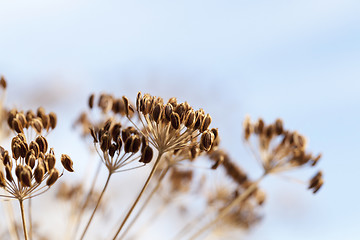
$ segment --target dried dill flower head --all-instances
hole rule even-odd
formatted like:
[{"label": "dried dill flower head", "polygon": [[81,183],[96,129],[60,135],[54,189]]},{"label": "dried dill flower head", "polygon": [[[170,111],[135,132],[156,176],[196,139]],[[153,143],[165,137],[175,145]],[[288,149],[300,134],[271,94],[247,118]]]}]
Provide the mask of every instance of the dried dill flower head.
[{"label": "dried dill flower head", "polygon": [[125,170],[122,168],[135,161],[139,161],[144,165],[150,162],[153,156],[153,151],[144,138],[135,128],[129,127],[122,129],[122,126],[120,122],[114,122],[109,120],[99,129],[90,129],[91,136],[93,137],[94,145],[101,159],[111,173]]},{"label": "dried dill flower head", "polygon": [[[10,195],[2,195],[2,197],[15,198],[22,201],[40,194],[48,190],[57,180],[62,174],[55,168],[56,160],[53,148],[49,149],[47,139],[40,133],[44,132],[46,133],[55,128],[57,119],[54,113],[45,114],[44,108],[38,108],[36,116],[31,110],[25,114],[14,109],[9,112],[8,117],[8,122],[10,129],[14,131],[16,136],[12,138],[11,145],[11,153],[0,146],[0,159],[4,167],[4,172],[0,172],[0,186]],[[64,168],[69,172],[73,172],[73,162],[67,154],[61,154],[61,162]],[[28,136],[35,136],[32,141]]]},{"label": "dried dill flower head", "polygon": [[[315,166],[321,157],[321,154],[314,156],[306,151],[306,138],[302,135],[295,131],[286,130],[283,126],[283,123],[281,119],[277,119],[273,124],[266,125],[262,119],[260,119],[252,124],[248,116],[245,120],[243,125],[244,129],[244,139],[249,145],[257,159],[260,161],[266,173],[276,173],[285,171],[303,166]],[[322,176],[323,175],[319,174],[311,181],[309,188],[313,189],[314,193],[318,191],[323,183]],[[256,139],[255,144],[255,148],[251,140],[252,135]]]},{"label": "dried dill flower head", "polygon": [[[211,116],[207,114],[201,109],[195,111],[187,102],[182,103],[178,103],[176,98],[172,98],[165,104],[162,98],[152,96],[146,93],[143,97],[139,91],[136,101],[136,112],[140,122],[141,122],[141,127],[137,126],[138,129],[159,152],[160,153],[164,153],[170,151],[184,148],[194,144],[194,141],[196,141],[201,150],[208,151],[210,150],[217,136],[217,129],[208,129],[212,120]],[[123,98],[125,105],[125,113],[128,117],[131,108],[127,100],[124,96]],[[198,140],[193,140],[199,138]]]}]

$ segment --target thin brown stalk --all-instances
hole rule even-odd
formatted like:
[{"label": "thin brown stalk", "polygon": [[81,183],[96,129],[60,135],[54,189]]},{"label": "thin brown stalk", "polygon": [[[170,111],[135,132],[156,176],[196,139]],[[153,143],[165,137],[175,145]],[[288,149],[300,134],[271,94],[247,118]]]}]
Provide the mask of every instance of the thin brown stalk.
[{"label": "thin brown stalk", "polygon": [[21,200],[23,199],[19,200],[20,207],[22,219],[24,234],[24,236],[25,240],[28,240],[28,233],[26,225],[25,214],[23,204],[23,200]]},{"label": "thin brown stalk", "polygon": [[159,177],[156,185],[151,192],[138,212],[129,224],[128,226],[120,237],[119,240],[124,239],[126,235],[146,207],[150,201],[161,185],[162,181],[166,175],[169,170],[171,166],[169,164],[161,173],[161,174]]},{"label": "thin brown stalk", "polygon": [[112,172],[109,172],[109,174],[103,189],[100,195],[95,208],[93,211],[93,212],[84,230],[80,239],[82,240],[84,238],[87,231],[97,210],[99,206],[105,191],[107,188],[110,178],[112,174]]},{"label": "thin brown stalk", "polygon": [[112,240],[115,240],[117,237],[132,213],[136,206],[150,182],[150,181],[154,175],[157,168],[160,162],[161,157],[163,153],[163,151],[159,151],[159,153],[154,165],[143,187],[137,197],[133,204],[127,213],[125,217]]},{"label": "thin brown stalk", "polygon": [[216,218],[211,221],[201,228],[196,232],[188,239],[192,240],[196,239],[199,237],[206,231],[212,227],[220,220],[226,216],[230,212],[233,207],[239,204],[245,199],[257,188],[258,184],[266,175],[266,172],[265,174],[261,176],[258,180],[254,182],[241,194],[234,199],[229,205],[222,209],[216,217]]},{"label": "thin brown stalk", "polygon": [[32,199],[30,198],[28,202],[29,202],[28,206],[28,210],[29,226],[29,235],[30,239],[33,239],[32,235],[33,231],[32,216]]},{"label": "thin brown stalk", "polygon": [[92,195],[94,191],[96,182],[99,175],[102,164],[102,163],[100,160],[99,163],[97,167],[96,172],[94,177],[89,191],[86,196],[85,200],[81,207],[80,211],[77,215],[76,213],[76,218],[74,224],[75,227],[73,231],[73,235],[72,239],[74,239],[79,228],[80,224],[80,222],[87,206],[89,203]]}]

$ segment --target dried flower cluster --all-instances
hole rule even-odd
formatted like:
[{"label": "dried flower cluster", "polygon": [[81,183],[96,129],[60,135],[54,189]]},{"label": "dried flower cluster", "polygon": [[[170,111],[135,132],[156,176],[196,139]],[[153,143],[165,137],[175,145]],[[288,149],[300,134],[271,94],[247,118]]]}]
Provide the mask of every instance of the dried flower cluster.
[{"label": "dried flower cluster", "polygon": [[[63,182],[55,197],[71,204],[67,230],[62,239],[84,239],[98,209],[105,209],[109,206],[102,200],[113,174],[150,166],[150,170],[139,193],[114,228],[116,232],[111,239],[125,239],[129,232],[136,233],[135,238],[143,234],[155,219],[161,217],[160,212],[156,211],[151,223],[135,232],[134,225],[143,212],[154,210],[146,206],[157,200],[157,204],[163,212],[178,206],[184,215],[185,222],[178,233],[174,233],[175,239],[198,239],[206,234],[216,234],[217,238],[227,239],[236,231],[249,229],[262,219],[261,210],[267,196],[259,184],[267,175],[273,175],[306,166],[315,167],[322,155],[315,156],[308,152],[305,137],[296,132],[284,129],[282,120],[278,119],[273,124],[267,124],[261,119],[253,122],[247,117],[243,123],[244,139],[264,172],[259,178],[252,178],[227,152],[221,145],[218,129],[209,127],[213,118],[202,109],[194,110],[187,102],[179,103],[176,98],[171,98],[166,102],[161,98],[138,92],[134,105],[125,97],[115,97],[110,94],[91,95],[88,100],[88,110],[80,115],[75,125],[81,126],[83,136],[91,140],[91,147],[98,153],[99,161],[92,180],[87,177],[81,182],[68,184]],[[63,174],[56,167],[56,158],[54,149],[49,147],[47,136],[57,125],[56,113],[48,113],[41,107],[35,112],[30,110],[25,112],[14,109],[8,111],[4,110],[2,98],[0,108],[0,120],[0,126],[6,125],[15,136],[11,140],[11,152],[0,146],[0,188],[4,194],[0,195],[2,199],[15,199],[19,201],[22,220],[22,227],[25,239],[34,239],[40,236],[34,227],[27,228],[23,201],[33,198],[49,190]],[[308,188],[315,194],[324,185],[323,174],[320,170],[309,182]],[[72,159],[67,155],[62,153],[60,161],[64,169],[70,172],[74,171]],[[104,165],[108,173],[106,181],[101,190],[97,190],[98,177]],[[203,204],[195,214],[187,208],[186,203],[200,200]],[[11,220],[15,223],[9,229],[9,236],[20,239],[16,220]],[[5,79],[1,76],[0,87],[5,92],[7,85]],[[91,212],[90,218],[83,223],[85,213]],[[157,194],[161,195],[159,204],[159,198],[153,198]],[[1,135],[6,131],[1,127]],[[115,213],[119,218],[122,213]]]},{"label": "dried flower cluster", "polygon": [[[18,134],[12,138],[11,145],[11,154],[1,146],[0,151],[1,160],[5,169],[5,175],[0,171],[0,186],[4,188],[8,194],[6,197],[24,200],[39,194],[40,194],[46,185],[46,190],[54,184],[60,176],[59,172],[55,167],[56,159],[53,148],[48,149],[48,142],[45,136],[40,135],[44,130],[47,134],[50,130],[55,128],[57,119],[55,113],[45,114],[44,108],[39,108],[36,116],[31,110],[25,113],[12,109],[9,113],[7,120],[11,130]],[[73,165],[72,161],[68,155],[62,153],[61,160],[62,164],[66,170],[73,172]],[[31,134],[32,129],[36,134],[36,139],[28,141],[24,132]]]}]

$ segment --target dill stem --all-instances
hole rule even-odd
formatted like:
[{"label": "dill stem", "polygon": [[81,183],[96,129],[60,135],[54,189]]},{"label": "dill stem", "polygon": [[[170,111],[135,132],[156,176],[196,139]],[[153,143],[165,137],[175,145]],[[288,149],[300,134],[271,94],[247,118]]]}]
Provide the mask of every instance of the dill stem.
[{"label": "dill stem", "polygon": [[102,164],[102,163],[100,160],[99,163],[97,167],[96,172],[94,177],[89,191],[86,196],[85,200],[81,207],[80,211],[77,215],[76,213],[76,218],[74,223],[75,227],[73,231],[73,238],[71,239],[74,239],[79,228],[80,222],[82,218],[86,208],[90,201],[92,195],[94,191],[96,182],[99,175]]},{"label": "dill stem", "polygon": [[32,238],[33,227],[32,220],[32,198],[29,198],[28,210],[29,224],[29,236],[31,240]]},{"label": "dill stem", "polygon": [[20,208],[21,212],[23,226],[24,236],[25,240],[28,240],[28,234],[26,224],[24,209],[23,202],[22,198],[21,200],[19,199]]},{"label": "dill stem", "polygon": [[264,173],[259,179],[251,184],[244,192],[239,195],[227,206],[220,211],[216,217],[216,218],[211,221],[204,226],[192,235],[192,236],[188,239],[193,240],[197,238],[207,230],[212,227],[220,220],[226,216],[231,210],[233,207],[239,204],[251,194],[257,187],[259,182],[265,177],[267,173]]},{"label": "dill stem", "polygon": [[84,230],[80,239],[81,240],[84,238],[87,231],[97,210],[99,206],[105,191],[106,191],[110,178],[113,172],[109,171],[108,177],[105,184],[103,189],[100,195],[95,208],[94,209],[92,214]]},{"label": "dill stem", "polygon": [[159,151],[159,153],[154,165],[143,187],[137,197],[133,204],[127,213],[125,217],[112,240],[115,240],[124,226],[140,199],[144,192],[148,186],[160,162],[161,157],[163,153],[163,151]]},{"label": "dill stem", "polygon": [[142,212],[148,204],[153,196],[157,191],[161,185],[162,181],[169,170],[170,169],[170,165],[168,165],[161,173],[161,175],[160,175],[156,185],[148,196],[138,212],[129,224],[125,231],[124,232],[120,237],[119,240],[124,239],[125,236],[131,228],[141,214]]}]

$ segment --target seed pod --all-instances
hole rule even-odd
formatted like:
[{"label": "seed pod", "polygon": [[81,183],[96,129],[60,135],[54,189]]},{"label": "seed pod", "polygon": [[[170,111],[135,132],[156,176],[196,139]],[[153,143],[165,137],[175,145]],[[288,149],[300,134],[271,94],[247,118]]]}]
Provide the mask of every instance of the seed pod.
[{"label": "seed pod", "polygon": [[12,120],[12,129],[13,129],[18,133],[22,133],[23,131],[23,126],[21,124],[20,120],[15,118]]},{"label": "seed pod", "polygon": [[134,136],[131,136],[127,138],[124,145],[124,149],[125,153],[127,153],[131,152],[132,149],[131,149],[134,138]]},{"label": "seed pod", "polygon": [[51,112],[48,116],[49,116],[50,124],[51,129],[54,129],[56,127],[57,123],[57,117],[55,113]]},{"label": "seed pod", "polygon": [[186,116],[185,119],[185,126],[188,128],[194,127],[193,126],[195,123],[195,113],[193,109],[192,109],[188,111]]},{"label": "seed pod", "polygon": [[162,113],[162,105],[160,103],[156,103],[154,108],[152,112],[152,116],[153,120],[157,123],[159,123],[160,118]]},{"label": "seed pod", "polygon": [[15,171],[15,175],[16,175],[18,180],[22,179],[20,177],[23,170],[23,166],[19,164],[19,165],[16,166]]},{"label": "seed pod", "polygon": [[166,103],[164,114],[165,112],[165,118],[168,120],[166,121],[170,121],[171,115],[173,111],[173,107],[169,102],[167,105]]},{"label": "seed pod", "polygon": [[28,145],[23,142],[21,142],[20,145],[20,155],[23,159],[25,157],[27,152],[28,152]]},{"label": "seed pod", "polygon": [[195,129],[199,129],[201,127],[204,116],[204,115],[201,110],[199,110],[195,112],[196,114],[196,120],[193,128]]},{"label": "seed pod", "polygon": [[283,133],[283,123],[281,119],[276,119],[275,124],[275,132],[278,136],[279,135]]},{"label": "seed pod", "polygon": [[11,162],[10,157],[8,151],[5,151],[3,158],[3,164],[6,165],[10,165],[8,166],[12,167],[12,160]]},{"label": "seed pod", "polygon": [[115,123],[112,127],[110,133],[111,135],[113,140],[116,141],[116,140],[119,136],[121,131],[121,124],[119,123]]},{"label": "seed pod", "polygon": [[17,112],[17,110],[16,109],[12,109],[8,114],[8,116],[7,121],[10,128],[11,129],[13,129],[13,120],[15,119]]},{"label": "seed pod", "polygon": [[20,157],[21,153],[21,148],[20,144],[16,143],[15,143],[13,147],[13,158],[16,160]]},{"label": "seed pod", "polygon": [[32,141],[29,146],[29,150],[33,150],[34,152],[34,154],[36,158],[38,157],[40,152],[40,148],[37,142]]},{"label": "seed pod", "polygon": [[47,165],[47,167],[49,171],[53,169],[55,167],[56,159],[54,155],[52,154],[46,154],[45,159],[45,161]]},{"label": "seed pod", "polygon": [[211,148],[212,144],[214,140],[214,134],[210,131],[206,130],[208,131],[206,131],[201,135],[200,144],[200,149],[202,150],[209,151]]},{"label": "seed pod", "polygon": [[35,117],[37,118],[33,118],[31,122],[31,126],[35,129],[36,133],[40,135],[43,128],[43,124],[41,120],[41,118]]},{"label": "seed pod", "polygon": [[175,108],[178,104],[177,103],[177,99],[174,97],[173,97],[169,99],[168,102],[170,104]]},{"label": "seed pod", "polygon": [[175,109],[175,111],[179,116],[180,121],[181,123],[183,119],[185,114],[185,107],[183,103],[182,103],[178,105],[177,105]]},{"label": "seed pod", "polygon": [[94,94],[91,94],[88,101],[89,108],[92,109],[94,104]]},{"label": "seed pod", "polygon": [[8,165],[5,166],[6,179],[11,182],[13,181],[13,179],[10,166]]},{"label": "seed pod", "polygon": [[43,165],[42,164],[38,164],[38,165],[35,170],[34,172],[34,176],[37,183],[40,184],[42,181],[43,177],[45,173],[45,169]]},{"label": "seed pod", "polygon": [[90,133],[93,138],[94,142],[95,143],[99,142],[98,141],[95,131],[93,128],[90,128]]},{"label": "seed pod", "polygon": [[45,112],[45,109],[43,107],[39,107],[37,110],[37,117],[38,117],[42,118],[45,114],[46,116]]},{"label": "seed pod", "polygon": [[131,134],[128,128],[127,129],[123,129],[122,132],[122,139],[125,143],[126,141]]},{"label": "seed pod", "polygon": [[65,154],[62,154],[61,157],[61,162],[63,166],[66,170],[70,172],[74,172],[73,166],[73,162],[69,156]]},{"label": "seed pod", "polygon": [[26,127],[27,125],[27,123],[25,115],[21,112],[20,112],[16,114],[16,118],[20,121],[22,127]]},{"label": "seed pod", "polygon": [[28,123],[28,126],[32,121],[35,117],[36,117],[33,111],[31,110],[30,110],[26,112],[26,119]]},{"label": "seed pod", "polygon": [[174,112],[173,112],[170,117],[171,122],[171,126],[176,130],[180,128],[180,118],[178,114]]},{"label": "seed pod", "polygon": [[104,133],[101,137],[100,142],[100,147],[103,152],[106,152],[109,148],[111,144],[111,139],[108,133]]},{"label": "seed pod", "polygon": [[265,125],[263,119],[259,118],[254,130],[256,134],[260,135],[261,134],[263,133],[264,127]]},{"label": "seed pod", "polygon": [[40,135],[41,136],[38,136],[35,140],[39,147],[40,153],[41,151],[44,155],[47,151],[48,145],[46,138]]},{"label": "seed pod", "polygon": [[150,146],[146,146],[142,152],[141,158],[140,158],[139,162],[145,163],[146,164],[151,162],[153,155],[153,151],[151,147]]},{"label": "seed pod", "polygon": [[124,113],[127,117],[129,114],[129,103],[128,99],[124,96],[122,97],[124,104]]},{"label": "seed pod", "polygon": [[142,96],[140,91],[139,91],[136,98],[136,110],[139,111],[140,111],[142,100]]},{"label": "seed pod", "polygon": [[123,143],[122,138],[121,140],[120,135],[116,140],[118,150],[120,151]]},{"label": "seed pod", "polygon": [[115,114],[120,113],[118,114],[124,115],[125,113],[125,109],[124,102],[122,98],[117,98],[119,99],[115,99],[113,103],[112,110]]},{"label": "seed pod", "polygon": [[3,89],[6,89],[7,85],[7,83],[4,77],[5,76],[1,76],[0,85]]},{"label": "seed pod", "polygon": [[117,145],[114,143],[110,145],[109,150],[109,154],[111,158],[113,158],[117,149]]},{"label": "seed pod", "polygon": [[142,134],[141,141],[141,151],[142,153],[144,149],[147,145],[148,147],[148,142],[147,138],[143,135]]},{"label": "seed pod", "polygon": [[30,187],[31,187],[31,181],[32,175],[31,170],[29,166],[24,166],[20,175],[20,180],[23,186]]},{"label": "seed pod", "polygon": [[208,129],[209,125],[211,124],[211,120],[212,120],[210,115],[208,113],[204,118],[201,125],[200,130],[201,133]]},{"label": "seed pod", "polygon": [[2,171],[0,171],[0,187],[5,188],[6,186],[6,181],[4,177],[4,175]]},{"label": "seed pod", "polygon": [[49,174],[49,176],[47,180],[46,185],[50,187],[51,186],[56,182],[59,177],[59,173],[57,169],[55,168],[51,170]]},{"label": "seed pod", "polygon": [[138,152],[140,148],[141,142],[140,138],[138,136],[134,136],[133,141],[132,141],[130,149],[132,150],[130,151],[134,153]]}]

